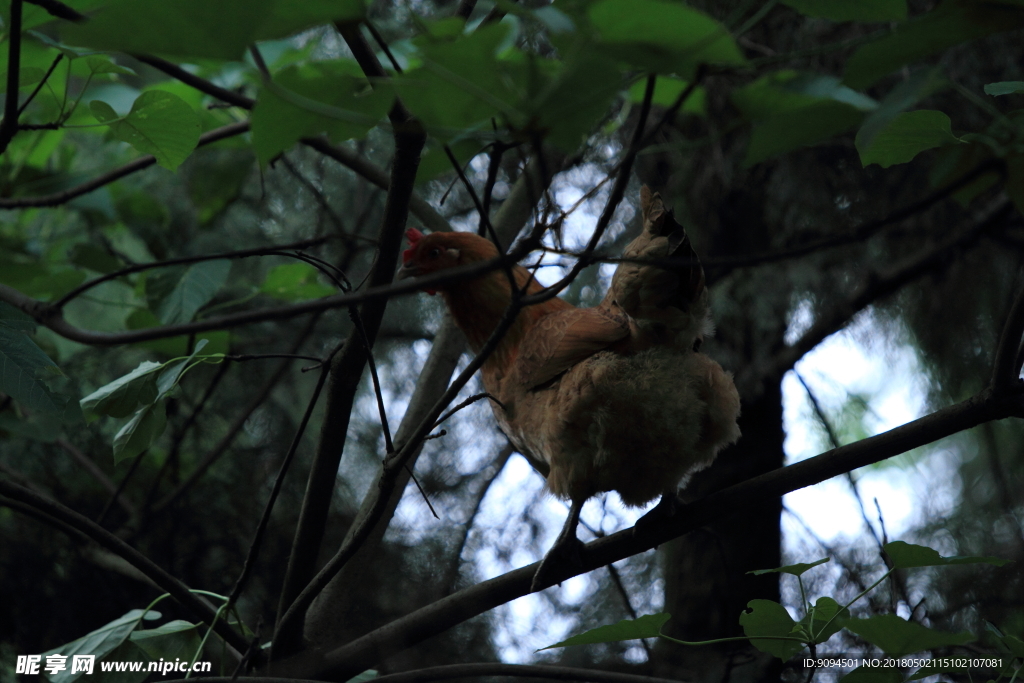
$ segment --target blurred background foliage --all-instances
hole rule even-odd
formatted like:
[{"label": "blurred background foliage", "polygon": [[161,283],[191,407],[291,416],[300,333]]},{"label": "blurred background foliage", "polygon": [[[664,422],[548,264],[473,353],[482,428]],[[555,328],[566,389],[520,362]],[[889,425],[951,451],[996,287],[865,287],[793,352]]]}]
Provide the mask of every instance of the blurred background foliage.
[{"label": "blurred background foliage", "polygon": [[[735,373],[744,401],[743,439],[687,489],[691,498],[784,464],[783,375],[792,368],[776,361],[815,322],[836,318],[835,332],[858,316],[848,335],[877,355],[912,349],[924,412],[965,399],[987,383],[998,333],[1021,284],[1024,133],[1021,52],[1024,5],[1011,1],[745,2],[479,2],[466,29],[452,1],[312,3],[304,10],[268,0],[217,7],[232,26],[203,14],[201,3],[111,3],[87,24],[56,22],[37,5],[24,4],[20,100],[42,83],[0,161],[0,282],[42,301],[56,301],[86,280],[134,264],[328,237],[310,250],[359,285],[371,267],[386,192],[298,139],[322,134],[385,170],[393,153],[390,131],[380,123],[396,92],[430,132],[416,191],[457,229],[476,229],[477,211],[443,151],[447,142],[478,189],[488,180],[486,145],[496,138],[513,145],[498,167],[493,197],[500,208],[538,139],[568,155],[546,199],[565,211],[611,171],[635,127],[646,71],[660,73],[652,121],[696,78],[701,85],[643,151],[603,253],[613,257],[639,228],[637,197],[641,181],[662,192],[706,260],[718,332],[707,350]],[[115,463],[110,446],[124,419],[59,417],[39,404],[4,394],[0,403],[0,472],[98,521],[191,586],[227,594],[238,574],[273,480],[317,379],[311,361],[263,358],[198,364],[165,401],[167,427],[141,455]],[[676,616],[666,632],[690,640],[734,635],[748,599],[780,597],[778,576],[747,576],[748,570],[835,556],[811,591],[856,594],[880,567],[879,544],[868,534],[835,545],[781,537],[779,501],[738,519],[723,520],[649,553],[475,619],[381,663],[382,671],[456,662],[534,659],[695,680],[775,680],[795,673],[741,646],[689,651],[657,642],[530,653],[569,631],[662,609]],[[352,638],[479,580],[539,558],[551,540],[553,504],[519,455],[510,454],[486,407],[478,403],[450,420],[445,437],[427,442],[415,475],[440,518],[435,520],[412,486],[378,552],[361,570],[344,629]],[[985,621],[1023,635],[1024,475],[1019,422],[985,425],[875,467],[932,471],[951,480],[952,502],[920,516],[908,536],[952,553],[1017,559],[1005,567],[917,573],[871,604],[949,630],[983,630]],[[0,676],[9,681],[15,655],[47,651],[150,601],[155,591],[114,556],[55,530],[23,507],[0,507]],[[136,329],[318,298],[336,290],[317,270],[281,255],[234,259],[216,274],[184,266],[120,276],[70,301],[63,310],[69,323],[99,332]],[[81,345],[21,319],[7,306],[1,321],[44,351],[65,376],[44,395],[78,400],[147,361],[167,362],[209,339],[205,353],[326,355],[351,329],[344,311],[112,347]],[[374,351],[389,417],[400,420],[444,313],[439,300],[420,295],[392,299]],[[249,627],[269,638],[316,437],[325,415],[317,411],[275,509],[262,555],[238,607]],[[353,413],[324,544],[336,548],[377,475],[384,445],[371,384],[365,377]],[[371,93],[330,19],[359,18],[365,13],[403,71]],[[822,450],[878,432],[871,397],[852,394],[804,413]],[[191,88],[131,54],[157,53],[238,96],[259,100],[252,113]],[[929,266],[858,310],[846,310],[855,292],[929,249],[939,249]],[[580,249],[607,195],[605,186],[547,237],[547,246]],[[141,156],[154,154],[155,166],[49,206],[25,206],[29,198],[61,193]],[[589,537],[621,529],[637,517],[608,496],[588,505]],[[564,294],[574,304],[599,302],[613,265],[587,268]],[[976,179],[898,223],[857,232],[972,172]],[[248,119],[253,132],[193,149],[200,135]],[[788,259],[758,256],[818,240],[835,242]],[[5,0],[1,71],[7,71],[11,2]],[[268,85],[246,47],[255,42],[278,90]],[[549,254],[539,276],[564,272],[563,259]],[[979,230],[979,220],[1001,206],[1013,207]],[[1006,96],[986,94],[991,83],[1010,83]],[[92,12],[101,2],[69,2],[79,12]],[[165,602],[165,616],[190,618]],[[473,86],[454,86],[445,68]],[[799,602],[783,583],[782,601]]]}]

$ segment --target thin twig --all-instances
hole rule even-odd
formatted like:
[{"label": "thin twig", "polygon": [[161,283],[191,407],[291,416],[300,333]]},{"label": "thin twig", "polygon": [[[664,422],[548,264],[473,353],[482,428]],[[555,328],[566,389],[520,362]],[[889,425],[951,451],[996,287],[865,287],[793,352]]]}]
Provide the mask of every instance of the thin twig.
[{"label": "thin twig", "polygon": [[289,448],[284,457],[255,533],[241,571],[229,596],[224,610],[227,611],[239,598],[252,571],[261,548],[263,538],[269,525],[270,517],[286,475],[297,451],[308,423],[329,373],[329,365],[324,364],[319,377]]},{"label": "thin twig", "polygon": [[[156,158],[151,155],[145,155],[124,165],[74,187],[53,194],[30,197],[0,198],[0,209],[5,209],[58,206],[129,175],[156,164]],[[201,135],[197,147],[207,145],[231,137],[248,132],[250,125],[247,121],[227,125]]]},{"label": "thin twig", "polygon": [[505,406],[494,396],[487,392],[483,392],[474,395],[468,398],[447,412],[439,418],[432,428],[436,428],[457,412],[482,399],[487,398],[493,401],[504,409]]},{"label": "thin twig", "polygon": [[[30,94],[18,109],[17,114],[19,117],[31,103],[45,85],[55,69],[64,57],[63,52],[56,56],[48,69],[42,78]],[[22,129],[27,129],[27,126],[21,126]]]},{"label": "thin twig", "polygon": [[330,238],[320,237],[282,245],[275,245],[203,255],[183,257],[156,262],[137,264],[120,269],[88,281],[77,287],[52,304],[53,307],[59,309],[85,292],[103,283],[135,273],[153,269],[224,259],[239,259],[253,256],[270,255],[275,255],[282,251],[292,249],[301,249],[319,245],[324,243]]}]

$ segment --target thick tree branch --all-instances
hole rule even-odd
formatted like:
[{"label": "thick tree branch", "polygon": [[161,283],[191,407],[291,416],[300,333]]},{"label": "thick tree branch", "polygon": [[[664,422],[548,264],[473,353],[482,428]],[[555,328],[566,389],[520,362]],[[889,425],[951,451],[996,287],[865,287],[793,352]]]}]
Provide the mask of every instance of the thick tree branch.
[{"label": "thick tree branch", "polygon": [[949,263],[949,256],[965,249],[979,239],[986,232],[1010,216],[1014,208],[1008,201],[1002,200],[966,228],[933,246],[923,250],[882,273],[870,273],[858,290],[845,301],[830,308],[827,315],[816,321],[808,331],[795,343],[780,353],[769,368],[749,370],[738,375],[738,384],[744,387],[761,386],[764,382],[752,382],[755,373],[760,377],[779,378],[807,353],[830,335],[843,328],[857,313],[876,301],[889,295],[921,276]]},{"label": "thick tree branch", "polygon": [[4,152],[18,131],[19,87],[22,14],[23,7],[22,0],[11,0],[9,7],[9,15],[7,23],[8,54],[6,92],[3,117],[0,121],[0,155]]},{"label": "thick tree branch", "polygon": [[256,106],[256,100],[234,91],[223,88],[203,78],[196,76],[177,65],[156,56],[141,54],[134,54],[135,59],[152,67],[199,91],[221,100],[229,104],[249,110]]},{"label": "thick tree branch", "polygon": [[[553,578],[552,583],[582,574],[651,549],[709,523],[744,511],[785,494],[826,480],[854,469],[878,462],[983,423],[1013,416],[1024,417],[1024,396],[1018,394],[998,396],[986,389],[979,395],[889,431],[750,479],[683,506],[671,519],[660,520],[640,529],[627,529],[585,545],[581,568]],[[463,590],[416,611],[343,646],[321,653],[307,653],[274,665],[271,671],[301,677],[348,677],[367,669],[383,658],[507,602],[529,593],[538,562]]]},{"label": "thick tree branch", "polygon": [[[328,419],[324,421],[314,462],[310,472],[280,600],[279,622],[274,638],[275,655],[295,650],[301,641],[302,622],[310,601],[323,587],[310,594],[309,587],[321,546],[341,458],[345,446],[351,410],[368,354],[376,340],[387,302],[387,298],[366,302],[359,313],[363,330],[353,330],[332,366],[326,408]],[[378,240],[378,258],[371,271],[368,284],[370,288],[385,286],[392,282],[413,193],[421,153],[426,137],[424,129],[397,101],[389,114],[394,130],[395,148],[387,199]],[[339,25],[339,29],[367,76],[386,75],[359,31],[358,25]],[[309,595],[300,605],[299,594]]]},{"label": "thick tree branch", "polygon": [[215,631],[237,650],[244,651],[248,646],[247,640],[235,631],[223,620],[215,619],[216,611],[211,606],[189,591],[188,587],[119,538],[78,513],[61,504],[5,479],[0,479],[0,495],[28,505],[82,533],[116,555],[124,559],[144,574],[163,590],[170,594],[196,617],[207,624],[212,624]]},{"label": "thick tree branch", "polygon": [[1009,312],[1008,321],[1003,330],[999,340],[990,381],[994,391],[1001,394],[1008,393],[1020,384],[1019,375],[1021,367],[1017,362],[1018,352],[1024,330],[1024,287],[1018,294]]},{"label": "thick tree branch", "polygon": [[[334,634],[345,630],[345,615],[352,601],[359,599],[351,592],[359,583],[360,571],[368,566],[388,527],[409,480],[409,474],[421,452],[421,446],[408,459],[407,466],[397,471],[394,487],[382,511],[375,512],[380,502],[373,491],[364,500],[343,542],[351,543],[357,530],[362,528],[371,513],[381,515],[352,558],[312,605],[307,616],[306,630],[315,643],[336,641]],[[400,450],[424,421],[445,392],[465,346],[464,337],[447,315],[418,379],[406,413],[396,435],[396,442]],[[553,157],[542,163],[535,159],[528,163],[493,220],[494,229],[505,244],[511,243],[529,220],[538,199],[550,184],[551,176],[543,177],[542,169],[560,168],[562,160]]]}]

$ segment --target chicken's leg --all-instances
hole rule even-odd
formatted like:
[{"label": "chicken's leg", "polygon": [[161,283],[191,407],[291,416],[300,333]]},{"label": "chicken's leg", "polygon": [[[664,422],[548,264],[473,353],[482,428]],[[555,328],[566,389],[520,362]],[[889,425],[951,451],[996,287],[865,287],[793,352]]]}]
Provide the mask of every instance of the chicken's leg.
[{"label": "chicken's leg", "polygon": [[659,503],[637,520],[633,529],[634,536],[638,535],[657,522],[675,517],[683,503],[679,498],[676,490],[670,490],[663,493]]},{"label": "chicken's leg", "polygon": [[545,556],[532,579],[531,591],[537,591],[552,583],[554,577],[561,574],[566,564],[576,568],[583,566],[580,552],[583,544],[577,537],[576,533],[581,511],[585,500],[571,500],[569,514],[562,529],[551,548]]}]

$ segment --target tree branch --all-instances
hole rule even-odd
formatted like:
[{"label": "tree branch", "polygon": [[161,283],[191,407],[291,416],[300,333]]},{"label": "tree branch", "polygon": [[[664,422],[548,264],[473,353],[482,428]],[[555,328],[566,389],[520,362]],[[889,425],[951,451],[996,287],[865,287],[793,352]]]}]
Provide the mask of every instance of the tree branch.
[{"label": "tree branch", "polygon": [[4,152],[18,131],[20,55],[21,43],[22,13],[23,7],[22,0],[11,0],[9,7],[9,20],[7,24],[8,54],[6,94],[3,117],[0,121],[0,155]]},{"label": "tree branch", "polygon": [[[1015,416],[1024,418],[1024,397],[1020,394],[999,396],[986,389],[981,394],[884,433],[841,447],[792,465],[774,470],[719,491],[682,507],[677,515],[643,527],[624,530],[584,546],[581,567],[551,578],[552,584],[651,549],[709,523],[744,511],[790,492],[821,482],[848,471],[878,462],[991,420]],[[383,658],[507,602],[528,594],[538,562],[465,589],[394,621],[350,643],[325,652],[306,653],[272,665],[271,671],[301,677],[348,677],[365,670]]]},{"label": "tree branch", "polygon": [[0,495],[28,505],[82,533],[116,555],[124,559],[150,579],[163,590],[170,594],[197,618],[209,625],[228,643],[237,650],[244,652],[249,642],[221,619],[215,619],[216,611],[211,606],[189,591],[188,587],[119,538],[78,513],[61,504],[5,479],[0,479]]},{"label": "tree branch", "polygon": [[947,264],[949,254],[962,250],[979,239],[985,232],[1012,214],[1013,206],[1007,201],[1002,199],[971,225],[930,248],[926,248],[883,273],[870,273],[859,288],[845,302],[832,306],[826,316],[815,322],[809,330],[795,343],[781,352],[768,369],[760,370],[749,370],[739,375],[737,384],[745,386],[760,386],[762,382],[753,382],[754,372],[760,377],[780,377],[801,358],[826,338],[846,325],[854,315],[876,301],[895,292],[903,286],[928,272]]},{"label": "tree branch", "polygon": [[[362,373],[380,328],[387,298],[367,302],[359,312],[363,330],[353,329],[332,366],[324,421],[314,461],[309,476],[280,599],[279,621],[274,637],[275,656],[292,651],[300,645],[303,618],[310,602],[298,605],[299,594],[307,594],[320,550],[346,438],[351,411]],[[397,101],[388,114],[393,125],[395,148],[386,202],[378,239],[378,257],[371,271],[368,284],[370,288],[386,286],[392,282],[411,203],[420,156],[426,137],[423,127]],[[356,25],[337,26],[368,77],[386,75]]]}]

